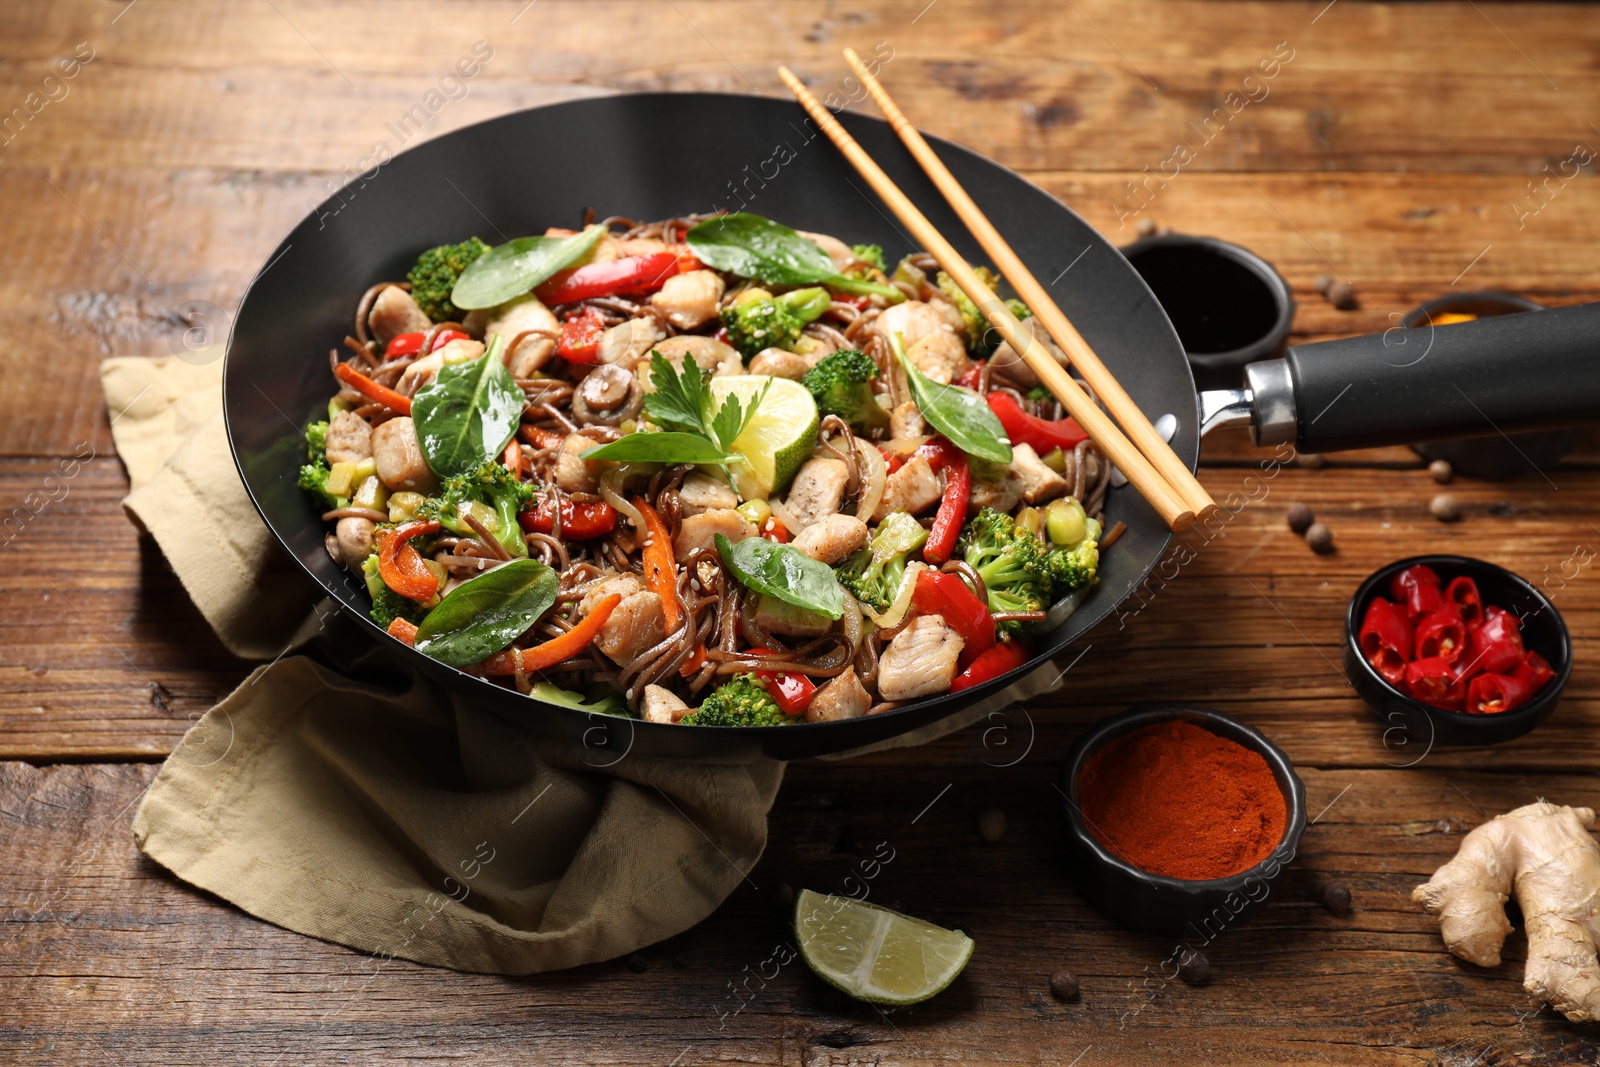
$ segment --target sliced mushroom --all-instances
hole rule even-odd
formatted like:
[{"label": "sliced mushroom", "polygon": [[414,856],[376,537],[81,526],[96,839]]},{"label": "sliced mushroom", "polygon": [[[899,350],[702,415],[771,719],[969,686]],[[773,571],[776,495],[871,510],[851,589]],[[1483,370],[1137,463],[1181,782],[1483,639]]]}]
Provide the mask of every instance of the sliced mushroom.
[{"label": "sliced mushroom", "polygon": [[629,419],[636,418],[642,407],[643,393],[632,373],[620,366],[603,364],[595,367],[578,385],[572,398],[571,407],[574,418],[581,425],[599,424],[616,426]]}]

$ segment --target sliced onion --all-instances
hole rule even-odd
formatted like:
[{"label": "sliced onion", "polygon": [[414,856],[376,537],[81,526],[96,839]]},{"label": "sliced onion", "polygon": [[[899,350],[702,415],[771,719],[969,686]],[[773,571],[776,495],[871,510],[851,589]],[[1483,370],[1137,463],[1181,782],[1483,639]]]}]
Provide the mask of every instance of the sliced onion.
[{"label": "sliced onion", "polygon": [[800,532],[800,528],[793,515],[775,495],[768,499],[767,503],[776,519],[781,522],[792,537]]},{"label": "sliced onion", "polygon": [[885,491],[887,478],[887,464],[878,448],[866,440],[855,438],[855,445],[861,460],[861,488],[855,515],[865,521],[869,521],[881,502]]},{"label": "sliced onion", "polygon": [[908,457],[931,439],[931,435],[921,435],[916,437],[891,439],[881,442],[882,448],[899,456]]},{"label": "sliced onion", "polygon": [[860,605],[862,612],[871,618],[878,629],[891,629],[899,625],[905,618],[909,611],[918,576],[922,570],[927,569],[926,564],[913,562],[907,565],[900,588],[894,601],[888,609],[880,615],[869,605],[864,603]]},{"label": "sliced onion", "polygon": [[630,472],[628,465],[620,465],[604,471],[598,480],[598,487],[601,497],[631,523],[635,530],[642,533],[645,528],[645,521],[642,515],[626,498],[623,491],[625,481]]},{"label": "sliced onion", "polygon": [[1085,600],[1092,586],[1085,586],[1072,592],[1051,606],[1041,624],[1041,629],[1048,632],[1058,627],[1068,619]]}]

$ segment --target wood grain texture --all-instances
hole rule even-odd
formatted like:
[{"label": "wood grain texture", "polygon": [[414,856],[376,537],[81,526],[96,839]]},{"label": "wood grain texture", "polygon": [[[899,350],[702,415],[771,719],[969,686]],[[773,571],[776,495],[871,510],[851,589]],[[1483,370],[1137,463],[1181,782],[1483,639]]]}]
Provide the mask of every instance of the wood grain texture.
[{"label": "wood grain texture", "polygon": [[[1494,972],[1456,963],[1407,896],[1485,816],[1535,799],[1600,802],[1600,582],[1592,565],[1559,588],[1561,564],[1600,541],[1600,438],[1592,437],[1547,479],[1453,483],[1465,517],[1446,527],[1427,514],[1435,486],[1409,449],[1366,450],[1264,476],[1263,455],[1239,432],[1206,441],[1201,479],[1219,501],[1250,499],[1225,525],[1181,540],[1195,558],[1153,583],[1082,644],[1057,696],[921,750],[793,765],[773,813],[769,853],[710,921],[635,958],[515,982],[385,963],[267,926],[180,884],[135,852],[127,829],[132,807],[184,730],[250,670],[216,643],[158,552],[126,522],[95,367],[104,355],[181,352],[183,338],[220,340],[250,278],[282,235],[382,142],[391,150],[520,107],[611,92],[701,89],[782,95],[773,68],[786,61],[820,93],[847,92],[839,47],[895,49],[881,76],[915,123],[1021,169],[1121,245],[1149,223],[1236,240],[1273,261],[1295,289],[1297,342],[1383,330],[1422,299],[1458,289],[1511,288],[1553,305],[1600,298],[1600,199],[1592,169],[1538,186],[1581,145],[1600,146],[1600,18],[1571,4],[936,0],[936,4],[578,0],[400,0],[394,3],[34,0],[9,6],[0,53],[0,224],[12,269],[0,272],[0,336],[9,360],[0,409],[0,760],[0,885],[0,1060],[47,1063],[549,1062],[554,1063],[1281,1063],[1426,1064],[1595,1062],[1600,1038],[1530,1003],[1520,989],[1521,935]],[[1205,702],[1260,727],[1297,761],[1316,815],[1274,904],[1208,948],[1218,980],[1202,990],[1164,979],[1170,945],[1109,927],[1070,888],[1053,774],[1084,726],[1138,700]],[[1398,751],[1338,673],[1341,620],[1348,594],[1375,566],[1422,548],[1479,555],[1550,585],[1577,640],[1577,668],[1560,710],[1535,734],[1488,751]],[[954,988],[924,1007],[885,1015],[837,996],[794,962],[741,999],[733,990],[790,936],[772,894],[781,885],[839,891],[880,841],[895,849],[872,898],[974,934],[979,954]],[[478,40],[495,55],[419,132],[396,125]],[[1282,526],[1293,501],[1305,501],[1336,531],[1338,553],[1319,558]],[[1339,312],[1316,293],[1319,274],[1351,281],[1360,306]],[[1329,879],[1351,886],[1356,912],[1334,917],[1316,903]],[[1045,983],[1061,967],[1082,976],[1083,1002],[1058,1004]],[[984,845],[973,822],[989,806],[1010,816],[1005,840]],[[44,80],[82,41],[95,57],[63,83]],[[1273,78],[1243,83],[1282,41],[1294,53]],[[1194,158],[1159,177],[1179,144]]]}]

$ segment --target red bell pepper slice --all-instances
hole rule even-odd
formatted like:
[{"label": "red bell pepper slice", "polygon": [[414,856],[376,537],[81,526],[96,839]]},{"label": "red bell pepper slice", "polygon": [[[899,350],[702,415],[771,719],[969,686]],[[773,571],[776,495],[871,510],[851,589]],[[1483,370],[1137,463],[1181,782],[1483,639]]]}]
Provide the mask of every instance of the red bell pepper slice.
[{"label": "red bell pepper slice", "polygon": [[[564,498],[561,503],[561,531],[564,538],[575,540],[588,540],[607,535],[615,529],[619,516],[613,506],[605,502],[578,503]],[[549,534],[554,532],[554,509],[546,496],[537,506],[525,508],[518,513],[518,521],[524,532]]]},{"label": "red bell pepper slice", "polygon": [[942,499],[923,549],[923,557],[930,565],[941,566],[950,559],[965,520],[971,497],[971,475],[967,458],[961,450],[940,436],[930,441],[918,451],[931,450],[930,466],[936,471],[944,470],[946,480]]},{"label": "red bell pepper slice", "polygon": [[708,658],[706,645],[702,643],[697,645],[679,668],[680,677],[689,678],[702,669],[706,663]]},{"label": "red bell pepper slice", "polygon": [[1553,668],[1539,653],[1529,650],[1525,655],[1524,659],[1512,672],[1513,676],[1528,683],[1536,694],[1556,675]]},{"label": "red bell pepper slice", "polygon": [[[757,670],[753,672],[767,690],[784,714],[792,717],[802,715],[810,705],[818,688],[807,676],[782,672]],[[752,648],[748,654],[756,656],[773,654],[771,649],[763,648]]]},{"label": "red bell pepper slice", "polygon": [[392,359],[415,354],[420,352],[425,336],[425,332],[409,332],[394,336],[385,348],[384,359]]},{"label": "red bell pepper slice", "polygon": [[1403,609],[1385,598],[1376,597],[1369,606],[1358,633],[1359,646],[1364,657],[1382,677],[1393,685],[1400,686],[1404,680],[1406,664],[1411,659],[1414,637],[1413,628]]},{"label": "red bell pepper slice", "polygon": [[1473,678],[1469,684],[1465,711],[1474,714],[1494,714],[1512,710],[1528,702],[1533,696],[1535,691],[1531,683],[1511,675],[1496,673],[1485,673]]},{"label": "red bell pepper slice", "polygon": [[429,348],[430,353],[438,351],[447,344],[456,340],[471,340],[470,335],[462,331],[454,329],[446,329],[438,332]]},{"label": "red bell pepper slice", "polygon": [[1460,612],[1463,623],[1468,627],[1480,624],[1483,620],[1483,605],[1479,591],[1473,578],[1463,575],[1452,579],[1445,587],[1445,599],[1456,605]]},{"label": "red bell pepper slice", "polygon": [[622,295],[640,295],[657,291],[669,278],[683,271],[684,258],[672,250],[658,253],[621,257],[611,261],[588,264],[558,273],[536,289],[535,293],[542,302],[552,306],[605,296]]},{"label": "red bell pepper slice", "polygon": [[1059,447],[1064,451],[1071,451],[1081,442],[1089,438],[1087,433],[1071,416],[1055,422],[1027,414],[1009,393],[991,392],[985,399],[1003,426],[1012,444],[1028,444],[1041,456]]},{"label": "red bell pepper slice", "polygon": [[401,415],[407,416],[411,414],[411,399],[380,384],[358,371],[348,363],[338,363],[334,369],[335,376],[341,381],[370,400],[388,407]]},{"label": "red bell pepper slice", "polygon": [[760,536],[775,543],[784,544],[788,543],[790,539],[790,534],[785,524],[774,517],[769,516],[761,525],[759,529]]},{"label": "red bell pepper slice", "polygon": [[928,570],[919,573],[912,600],[915,610],[920,614],[941,616],[950,627],[962,637],[964,644],[961,654],[961,666],[967,666],[996,643],[996,628],[994,619],[986,606],[959,575]]},{"label": "red bell pepper slice", "polygon": [[1525,651],[1520,634],[1520,623],[1516,616],[1496,606],[1489,605],[1485,607],[1484,621],[1478,626],[1469,629],[1471,654],[1467,664],[1468,671],[1495,674],[1511,671],[1524,659]]},{"label": "red bell pepper slice", "polygon": [[1396,600],[1405,607],[1409,617],[1413,622],[1437,610],[1444,602],[1441,579],[1429,566],[1419,564],[1402,570],[1391,579],[1391,593]]},{"label": "red bell pepper slice", "polygon": [[1449,710],[1461,710],[1466,696],[1466,683],[1464,678],[1457,675],[1451,662],[1443,657],[1434,656],[1415,660],[1405,666],[1404,689],[1417,699],[1433,706]]},{"label": "red bell pepper slice", "polygon": [[408,646],[414,647],[418,626],[403,618],[395,617],[387,628],[387,633]]},{"label": "red bell pepper slice", "polygon": [[906,461],[906,457],[889,449],[880,447],[879,450],[885,461],[886,467],[886,475],[892,475],[902,467]]},{"label": "red bell pepper slice", "polygon": [[1467,642],[1466,628],[1462,621],[1460,612],[1454,602],[1446,601],[1443,606],[1418,621],[1415,629],[1414,654],[1418,659],[1439,657],[1452,664],[1456,663],[1463,655]]},{"label": "red bell pepper slice", "polygon": [[426,565],[420,554],[409,542],[411,538],[437,533],[441,528],[439,522],[431,520],[417,520],[381,532],[377,535],[380,578],[391,590],[412,600],[426,601],[438,593],[439,583],[437,577]]},{"label": "red bell pepper slice", "polygon": [[1031,655],[1031,647],[1027,642],[1013,639],[996,644],[981,654],[953,680],[950,692],[957,692],[976,686],[1010,672],[1024,665]]},{"label": "red bell pepper slice", "polygon": [[987,360],[978,360],[968,369],[951,380],[953,384],[972,390],[977,391],[981,382],[982,372]]},{"label": "red bell pepper slice", "polygon": [[596,364],[606,329],[605,320],[597,308],[587,307],[581,312],[566,319],[561,325],[556,353],[569,362],[580,364]]}]

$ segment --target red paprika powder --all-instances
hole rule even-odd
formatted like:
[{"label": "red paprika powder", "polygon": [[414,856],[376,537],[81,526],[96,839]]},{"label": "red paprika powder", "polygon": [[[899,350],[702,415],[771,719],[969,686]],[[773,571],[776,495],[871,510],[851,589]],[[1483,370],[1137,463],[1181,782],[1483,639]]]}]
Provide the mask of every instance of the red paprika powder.
[{"label": "red paprika powder", "polygon": [[1287,820],[1287,805],[1269,765],[1260,754],[1191,722],[1174,720],[1146,726],[1114,739],[1089,756],[1078,779],[1080,809],[1089,830],[1112,854],[1149,873],[1189,880],[1215,879],[1242,873],[1267,858],[1281,841]]}]

